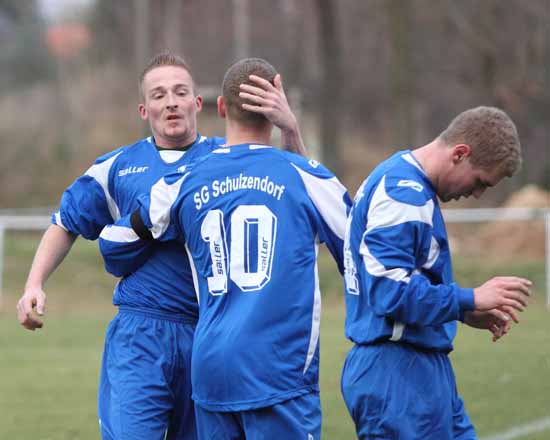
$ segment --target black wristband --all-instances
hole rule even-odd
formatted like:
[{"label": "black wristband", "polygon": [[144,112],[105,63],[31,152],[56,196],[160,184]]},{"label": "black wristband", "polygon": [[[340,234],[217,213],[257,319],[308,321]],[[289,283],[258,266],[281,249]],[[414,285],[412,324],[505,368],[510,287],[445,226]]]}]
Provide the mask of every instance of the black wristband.
[{"label": "black wristband", "polygon": [[133,230],[142,240],[153,240],[153,237],[149,229],[146,227],[140,214],[140,208],[133,212],[130,218],[130,222]]}]

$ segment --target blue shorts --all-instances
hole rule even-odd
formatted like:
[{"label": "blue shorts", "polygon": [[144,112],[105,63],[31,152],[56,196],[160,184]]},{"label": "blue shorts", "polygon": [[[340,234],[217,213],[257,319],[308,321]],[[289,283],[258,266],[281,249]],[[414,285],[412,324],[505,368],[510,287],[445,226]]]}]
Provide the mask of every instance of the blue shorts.
[{"label": "blue shorts", "polygon": [[195,409],[198,435],[199,440],[280,440],[284,439],[319,440],[321,435],[321,423],[322,419],[320,399],[318,393],[310,393],[269,407],[237,412],[211,412],[196,405]]},{"label": "blue shorts", "polygon": [[196,428],[194,418],[194,406],[191,398],[190,367],[192,346],[195,324],[180,315],[168,314],[157,311],[120,307],[119,312],[109,325],[105,342],[99,388],[98,407],[101,435],[104,440],[165,440],[192,440],[196,439]]},{"label": "blue shorts", "polygon": [[457,392],[454,374],[447,353],[423,351],[406,344],[388,342],[379,344],[363,346],[357,345],[351,350],[346,359],[342,375],[341,387],[345,402],[355,424],[358,438],[362,440],[371,439],[446,440],[458,439],[463,440],[473,440],[477,438],[474,428],[466,414],[462,400]]}]

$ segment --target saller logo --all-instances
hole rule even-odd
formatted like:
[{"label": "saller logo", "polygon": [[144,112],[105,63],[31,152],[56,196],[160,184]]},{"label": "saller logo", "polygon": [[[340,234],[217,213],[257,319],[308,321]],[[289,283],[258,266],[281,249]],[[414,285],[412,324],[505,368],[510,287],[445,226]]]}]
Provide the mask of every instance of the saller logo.
[{"label": "saller logo", "polygon": [[422,192],[423,188],[423,186],[417,182],[412,180],[400,180],[397,185],[397,186],[402,187],[409,187],[417,191],[418,192]]},{"label": "saller logo", "polygon": [[128,174],[142,173],[146,171],[149,167],[147,166],[139,166],[141,167],[135,166],[130,166],[130,167],[123,169],[119,171],[118,176],[120,177],[124,176]]}]

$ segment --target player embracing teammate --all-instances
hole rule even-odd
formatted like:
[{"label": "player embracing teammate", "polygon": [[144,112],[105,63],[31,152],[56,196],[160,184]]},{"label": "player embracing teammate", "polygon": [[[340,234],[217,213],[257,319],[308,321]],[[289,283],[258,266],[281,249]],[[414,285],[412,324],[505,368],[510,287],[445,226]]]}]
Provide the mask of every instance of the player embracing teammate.
[{"label": "player embracing teammate", "polygon": [[[222,88],[223,96],[218,98],[218,113],[226,120],[226,145],[155,184],[149,196],[140,198],[138,209],[102,231],[99,244],[109,271],[116,272],[135,270],[132,264],[146,259],[156,241],[169,242],[176,240],[187,249],[195,280],[199,301],[199,316],[193,345],[191,377],[199,439],[319,439],[321,434],[321,409],[318,384],[319,368],[319,333],[321,306],[317,261],[318,243],[326,243],[341,271],[344,231],[350,201],[345,189],[329,171],[317,162],[269,146],[272,124],[262,116],[243,110],[238,86],[254,74],[272,82],[277,73],[270,64],[260,59],[247,59],[233,65],[225,75]],[[216,183],[234,181],[244,184],[213,196]],[[269,191],[269,182],[280,191]]]}]

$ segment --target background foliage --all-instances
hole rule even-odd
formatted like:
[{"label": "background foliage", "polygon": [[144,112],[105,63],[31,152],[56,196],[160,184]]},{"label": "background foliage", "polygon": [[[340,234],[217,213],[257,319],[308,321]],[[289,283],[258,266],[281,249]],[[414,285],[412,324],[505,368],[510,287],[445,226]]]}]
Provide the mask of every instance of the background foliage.
[{"label": "background foliage", "polygon": [[[497,205],[508,193],[529,182],[548,187],[550,180],[550,3],[546,0],[460,0],[364,0],[225,0],[133,0],[114,2],[107,0],[0,0],[0,139],[4,153],[0,168],[0,206],[12,207],[56,204],[61,191],[100,154],[133,141],[147,132],[137,115],[137,77],[151,54],[167,48],[187,56],[205,96],[215,96],[226,68],[237,59],[246,56],[261,56],[271,61],[282,73],[311,151],[336,171],[353,192],[376,163],[398,148],[419,146],[433,139],[459,111],[482,104],[500,106],[510,113],[518,126],[526,158],[522,172],[484,200]],[[208,104],[200,118],[200,128],[206,135],[221,134],[223,127]]]}]

